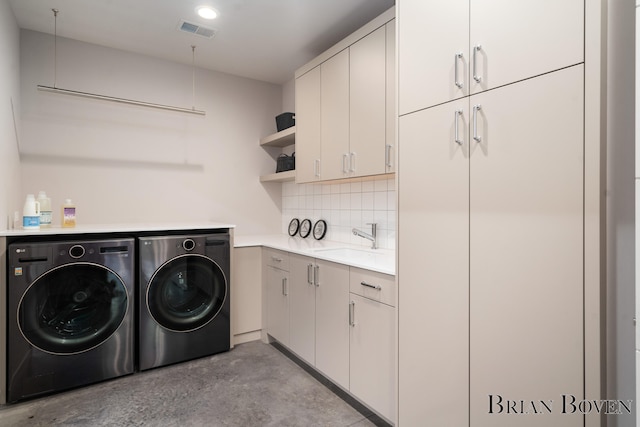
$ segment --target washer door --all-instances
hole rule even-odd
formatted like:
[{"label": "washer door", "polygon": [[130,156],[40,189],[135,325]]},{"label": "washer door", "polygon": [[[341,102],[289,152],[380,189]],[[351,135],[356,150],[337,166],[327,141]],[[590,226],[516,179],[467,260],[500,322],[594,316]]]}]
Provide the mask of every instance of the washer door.
[{"label": "washer door", "polygon": [[152,316],[158,324],[169,330],[181,332],[191,331],[200,328],[210,322],[220,311],[226,298],[227,290],[226,279],[222,270],[215,262],[205,256],[194,254],[189,254],[177,257],[165,263],[155,272],[150,281],[147,291],[147,306]]},{"label": "washer door", "polygon": [[46,352],[56,354],[72,354],[86,351],[99,345],[106,340],[118,329],[127,312],[128,298],[124,283],[116,273],[103,266],[90,263],[75,263],[58,267],[45,273],[34,281],[26,291],[18,307],[18,325],[25,339],[34,346]]}]

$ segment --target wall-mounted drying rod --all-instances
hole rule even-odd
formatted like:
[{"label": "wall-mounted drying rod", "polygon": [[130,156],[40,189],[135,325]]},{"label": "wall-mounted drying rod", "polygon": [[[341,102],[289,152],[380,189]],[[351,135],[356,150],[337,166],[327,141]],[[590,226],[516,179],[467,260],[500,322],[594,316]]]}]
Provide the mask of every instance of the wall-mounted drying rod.
[{"label": "wall-mounted drying rod", "polygon": [[147,102],[115,97],[96,94],[60,88],[41,85],[37,85],[38,90],[55,93],[102,100],[121,103],[154,108],[200,115],[206,115],[205,111],[187,108],[151,103]]},{"label": "wall-mounted drying rod", "polygon": [[57,17],[60,10],[53,8],[52,10],[54,17],[54,86],[37,85],[37,89],[43,91],[80,97],[95,99],[140,106],[179,112],[201,115],[206,115],[205,111],[195,109],[195,45],[191,45],[192,51],[192,97],[194,105],[191,109],[147,102],[90,93],[60,88],[58,88],[56,83],[57,79]]}]

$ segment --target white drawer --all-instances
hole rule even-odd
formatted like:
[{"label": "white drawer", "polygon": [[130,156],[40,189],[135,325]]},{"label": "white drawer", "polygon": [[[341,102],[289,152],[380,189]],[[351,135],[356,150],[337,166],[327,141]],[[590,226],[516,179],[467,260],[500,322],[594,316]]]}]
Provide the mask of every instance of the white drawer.
[{"label": "white drawer", "polygon": [[353,267],[350,268],[350,292],[395,307],[396,303],[395,280],[395,276],[380,273]]},{"label": "white drawer", "polygon": [[264,261],[265,265],[277,268],[285,271],[289,271],[289,253],[287,252],[269,248],[265,248],[263,253],[264,257]]}]

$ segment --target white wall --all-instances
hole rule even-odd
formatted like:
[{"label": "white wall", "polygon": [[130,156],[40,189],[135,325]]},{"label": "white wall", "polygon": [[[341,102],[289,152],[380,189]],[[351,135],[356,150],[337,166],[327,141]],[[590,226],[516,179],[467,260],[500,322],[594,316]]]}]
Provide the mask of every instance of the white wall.
[{"label": "white wall", "polygon": [[[283,89],[279,86],[196,68],[196,103],[192,101],[192,67],[59,37],[57,41],[57,87],[149,102],[205,110],[206,117],[36,91],[37,84],[53,86],[54,40],[52,35],[21,30],[22,156],[22,194],[46,190],[52,199],[54,210],[53,225],[60,222],[59,207],[66,197],[76,202],[79,223],[131,223],[197,221],[209,220],[235,223],[237,235],[280,232],[281,219],[281,186],[259,184],[259,175],[273,172],[275,163],[271,155],[258,147],[259,138],[275,132],[275,116],[281,112]],[[185,45],[185,56],[191,57],[191,48]]]},{"label": "white wall", "polygon": [[11,8],[7,1],[0,1],[0,59],[0,110],[0,231],[8,228],[9,218],[17,208],[21,198],[20,177],[19,171],[20,165],[17,135],[20,129],[19,54],[19,30]]}]

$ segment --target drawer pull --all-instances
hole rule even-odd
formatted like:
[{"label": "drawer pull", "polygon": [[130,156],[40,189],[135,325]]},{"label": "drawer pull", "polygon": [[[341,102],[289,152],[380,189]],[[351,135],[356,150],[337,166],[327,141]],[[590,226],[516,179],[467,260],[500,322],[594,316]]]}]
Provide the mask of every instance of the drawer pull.
[{"label": "drawer pull", "polygon": [[278,258],[278,257],[273,256],[271,257],[272,261],[277,262],[282,262],[283,260],[282,258]]},{"label": "drawer pull", "polygon": [[362,280],[361,285],[367,287],[380,291],[383,288],[379,285],[374,285],[367,283],[363,281]]}]

